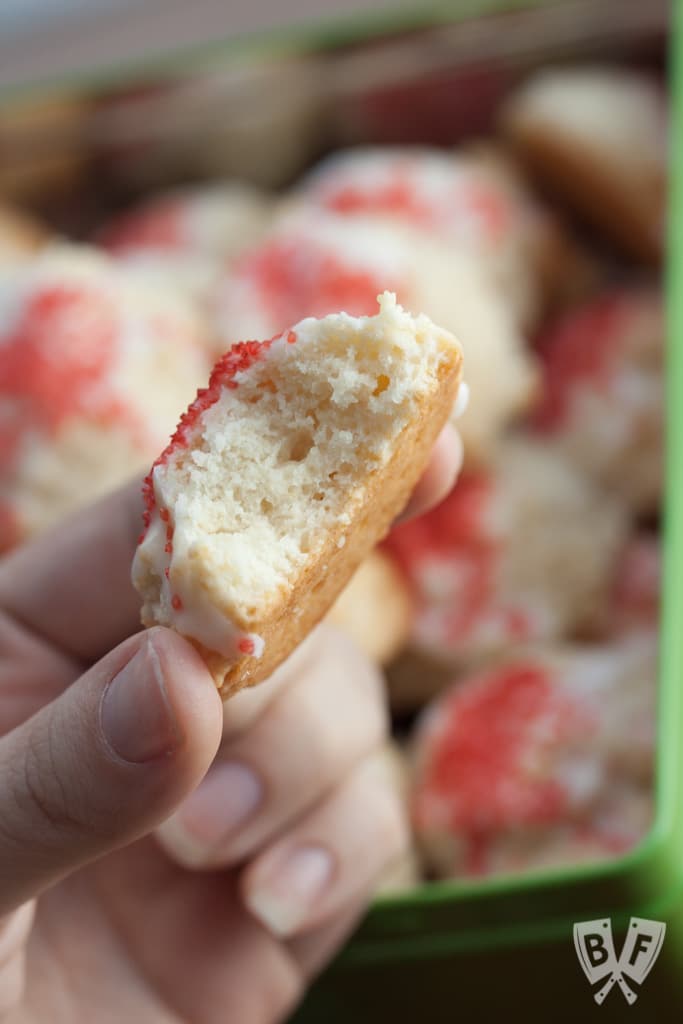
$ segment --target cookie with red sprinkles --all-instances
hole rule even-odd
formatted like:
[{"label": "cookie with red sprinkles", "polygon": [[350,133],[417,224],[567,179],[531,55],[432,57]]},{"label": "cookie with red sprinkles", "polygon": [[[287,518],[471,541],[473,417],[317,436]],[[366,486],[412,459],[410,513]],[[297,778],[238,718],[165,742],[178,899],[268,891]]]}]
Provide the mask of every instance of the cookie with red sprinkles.
[{"label": "cookie with red sprinkles", "polygon": [[207,339],[193,312],[171,294],[148,287],[95,251],[73,245],[46,248],[35,260],[4,268],[0,276],[0,493],[3,548],[44,529],[61,516],[123,482],[146,463],[168,433],[180,407],[207,367]]},{"label": "cookie with red sprinkles", "polygon": [[171,283],[203,303],[208,301],[216,282],[227,266],[245,249],[253,245],[264,232],[272,215],[272,201],[265,193],[243,184],[228,183],[184,188],[154,195],[136,207],[122,212],[103,225],[95,235],[95,242],[116,258],[133,265],[161,283]]},{"label": "cookie with red sprinkles", "polygon": [[133,580],[143,599],[142,623],[168,625],[189,639],[203,654],[224,698],[267,677],[325,614],[359,565],[402,508],[427,460],[432,445],[454,402],[462,371],[462,353],[454,337],[423,316],[412,318],[385,292],[377,315],[357,317],[344,313],[303,320],[264,341],[245,341],[231,347],[214,367],[207,387],[200,390],[145,481],[143,531],[133,565]]},{"label": "cookie with red sprinkles", "polygon": [[638,513],[650,513],[660,505],[663,476],[664,390],[664,304],[660,291],[642,287],[609,291],[565,313],[547,327],[539,342],[543,376],[543,385],[533,419],[534,428],[562,451],[584,472],[616,492]]},{"label": "cookie with red sprinkles", "polygon": [[433,236],[444,238],[468,253],[484,268],[520,323],[527,326],[537,319],[543,302],[541,284],[559,241],[558,230],[551,217],[531,195],[512,166],[493,150],[455,152],[422,147],[357,147],[340,151],[322,161],[300,184],[300,200],[347,218],[372,217],[410,226]]},{"label": "cookie with red sprinkles", "polygon": [[307,316],[321,317],[341,310],[356,317],[373,313],[377,294],[386,289],[395,293],[402,306],[413,313],[422,312],[454,334],[461,342],[466,361],[470,399],[467,407],[453,410],[469,462],[480,463],[489,459],[502,432],[512,419],[531,406],[537,381],[535,361],[509,309],[479,263],[453,243],[407,226],[361,216],[350,218],[304,205],[283,216],[264,239],[234,263],[217,290],[214,316],[217,332],[227,346],[245,337],[270,337]]},{"label": "cookie with red sprinkles", "polygon": [[562,833],[607,841],[611,831],[617,853],[618,827],[607,828],[610,806],[621,786],[644,791],[652,775],[655,729],[656,644],[644,638],[615,646],[529,649],[461,679],[425,712],[415,735],[415,772],[412,797],[413,822],[429,866],[440,875],[480,875],[512,867],[516,857],[553,846]]},{"label": "cookie with red sprinkles", "polygon": [[[518,436],[500,444],[495,462],[489,469],[463,473],[450,494],[441,504],[418,519],[397,525],[385,545],[404,573],[413,594],[415,609],[411,639],[414,647],[455,666],[471,663],[520,643],[560,638],[601,617],[629,523],[619,503],[595,488],[566,461],[534,439]],[[426,696],[419,671],[414,680],[414,699]],[[408,700],[408,679],[402,681],[402,701]]]}]

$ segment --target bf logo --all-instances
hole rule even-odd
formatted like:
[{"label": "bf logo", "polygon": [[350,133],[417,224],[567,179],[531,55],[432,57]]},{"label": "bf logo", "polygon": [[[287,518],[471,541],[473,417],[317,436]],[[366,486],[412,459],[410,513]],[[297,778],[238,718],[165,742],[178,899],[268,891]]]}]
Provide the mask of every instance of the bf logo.
[{"label": "bf logo", "polygon": [[658,957],[665,937],[666,925],[662,922],[632,917],[620,956],[615,955],[610,918],[575,923],[573,929],[574,943],[579,962],[591,985],[601,982],[600,988],[593,995],[598,1005],[602,1003],[614,985],[618,985],[630,1006],[637,1000],[637,994],[630,988],[625,976],[641,985]]}]

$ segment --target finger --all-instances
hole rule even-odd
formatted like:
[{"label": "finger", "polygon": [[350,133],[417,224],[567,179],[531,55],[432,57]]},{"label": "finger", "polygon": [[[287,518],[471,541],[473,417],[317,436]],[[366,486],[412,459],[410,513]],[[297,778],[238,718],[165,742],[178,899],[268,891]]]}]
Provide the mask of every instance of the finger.
[{"label": "finger", "polygon": [[314,630],[273,674],[267,681],[255,687],[246,688],[223,704],[223,724],[222,745],[224,746],[233,739],[245,732],[263,715],[266,710],[283,692],[294,684],[302,675],[306,674],[316,658],[320,657],[325,643],[325,631],[319,628]]},{"label": "finger", "polygon": [[287,947],[293,960],[297,963],[300,973],[307,982],[312,981],[342,947],[350,936],[367,909],[369,893],[361,893],[339,914],[323,925],[304,934],[296,936],[287,943]]},{"label": "finger", "polygon": [[399,521],[419,515],[436,505],[451,491],[462,466],[463,458],[463,445],[458,431],[448,422],[438,437],[428,465],[419,482]]},{"label": "finger", "polygon": [[223,746],[216,761],[196,792],[160,830],[160,840],[169,854],[186,866],[210,868],[238,863],[268,841],[345,776],[364,755],[376,747],[385,735],[386,725],[384,698],[377,672],[342,635],[325,626],[319,657],[299,679],[278,696],[251,728]]},{"label": "finger", "polygon": [[222,707],[209,673],[191,645],[170,631],[159,628],[131,638],[94,666],[58,698],[0,741],[0,914],[10,911],[73,869],[150,831],[192,790],[205,773],[219,745]]},{"label": "finger", "polygon": [[0,924],[0,1016],[4,1016],[18,1006],[22,999],[25,983],[25,970],[26,946],[34,918],[35,905],[32,900],[5,917]]},{"label": "finger", "polygon": [[139,628],[140,601],[131,583],[130,566],[142,522],[140,485],[138,481],[69,518],[62,524],[28,544],[18,548],[0,561],[0,608],[33,633],[80,661],[92,662]]},{"label": "finger", "polygon": [[[112,926],[117,941],[129,957],[148,992],[164,992],[163,1008],[152,1018],[156,1024],[271,1024],[288,1020],[287,1013],[302,994],[304,978],[285,946],[245,910],[238,888],[236,873],[192,874],[171,863],[151,840],[143,840],[105,859],[89,873],[107,908],[107,924]],[[153,1024],[150,1018],[137,1013],[127,985],[108,1020],[112,1023]],[[95,1015],[94,1024],[101,1024],[101,1016]],[[121,1005],[126,996],[131,1007]]]},{"label": "finger", "polygon": [[36,637],[9,617],[0,612],[0,736],[19,725],[65,689],[81,674],[82,666],[47,643]]},{"label": "finger", "polygon": [[326,800],[306,814],[287,834],[254,860],[245,870],[242,881],[242,890],[246,904],[252,913],[277,936],[290,936],[318,926],[342,911],[360,895],[369,894],[382,871],[408,849],[408,830],[402,803],[388,776],[383,762],[375,757],[368,759]]}]

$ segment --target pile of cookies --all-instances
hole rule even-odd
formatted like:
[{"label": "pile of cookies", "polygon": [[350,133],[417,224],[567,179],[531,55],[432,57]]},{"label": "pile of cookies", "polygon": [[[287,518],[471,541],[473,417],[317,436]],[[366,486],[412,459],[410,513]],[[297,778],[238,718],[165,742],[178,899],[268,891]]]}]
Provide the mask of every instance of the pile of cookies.
[{"label": "pile of cookies", "polygon": [[476,877],[616,856],[634,846],[650,826],[655,731],[659,555],[657,525],[662,490],[664,318],[660,273],[665,237],[667,103],[656,81],[641,73],[609,66],[539,72],[508,97],[491,138],[456,149],[364,147],[333,153],[282,196],[228,181],[171,191],[106,220],[87,242],[65,239],[16,211],[0,211],[0,548],[9,549],[153,463],[215,360],[238,341],[276,338],[303,319],[341,313],[362,318],[377,312],[377,295],[389,291],[413,315],[424,314],[461,343],[470,403],[457,421],[466,452],[463,474],[446,501],[424,517],[402,524],[367,558],[329,615],[385,667],[397,738],[393,755],[414,823],[416,853],[407,877]]}]

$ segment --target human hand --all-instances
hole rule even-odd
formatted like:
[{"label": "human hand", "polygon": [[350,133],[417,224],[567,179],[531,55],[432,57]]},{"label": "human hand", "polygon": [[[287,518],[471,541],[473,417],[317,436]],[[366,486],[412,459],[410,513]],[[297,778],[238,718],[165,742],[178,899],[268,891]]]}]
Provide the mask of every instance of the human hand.
[{"label": "human hand", "polygon": [[[385,864],[401,852],[407,834],[397,799],[378,758],[386,727],[380,683],[374,669],[339,635],[324,627],[316,631],[268,682],[221,705],[209,673],[191,645],[168,629],[138,632],[138,601],[128,577],[139,524],[138,487],[121,491],[0,563],[0,1017],[9,1021],[98,1024],[103,1021],[269,1024],[287,1013],[357,920]],[[410,506],[414,514],[449,489],[459,464],[459,447],[445,434]]]}]

